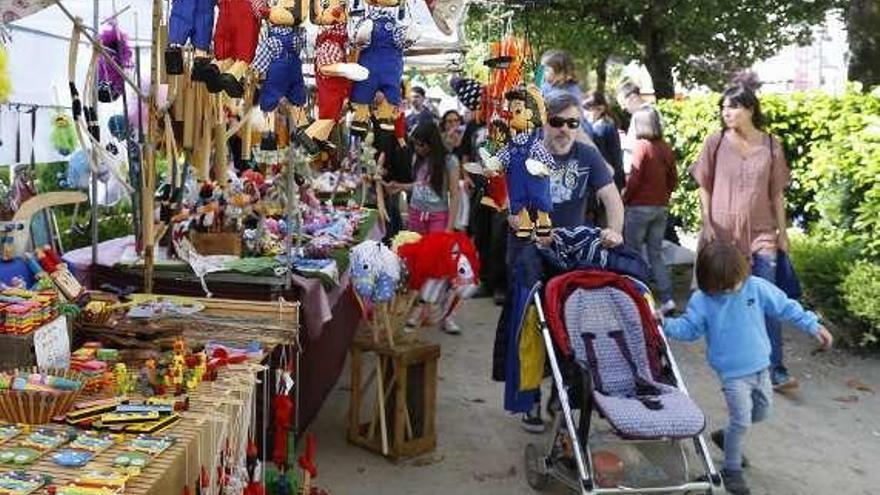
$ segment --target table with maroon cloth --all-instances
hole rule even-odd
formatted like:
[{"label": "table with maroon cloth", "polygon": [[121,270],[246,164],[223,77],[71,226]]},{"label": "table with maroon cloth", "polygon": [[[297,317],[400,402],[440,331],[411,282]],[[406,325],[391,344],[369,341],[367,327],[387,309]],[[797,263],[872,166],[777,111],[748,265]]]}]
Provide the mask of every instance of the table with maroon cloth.
[{"label": "table with maroon cloth", "polygon": [[[205,280],[215,298],[272,301],[280,297],[301,303],[301,353],[299,380],[299,428],[302,432],[317,415],[323,402],[337,381],[344,365],[348,350],[359,325],[360,312],[352,293],[350,281],[347,272],[342,273],[338,284],[331,288],[324,286],[319,279],[293,275],[289,284],[281,277],[256,276],[237,273],[220,272],[208,274]],[[105,284],[142,291],[143,285],[142,268],[118,265],[116,261],[133,237],[105,241],[99,245],[97,264],[91,264],[91,248],[68,252],[64,257],[84,283],[93,288],[99,288]],[[157,270],[154,275],[154,293],[173,295],[204,297],[205,293],[198,278],[193,273]],[[381,237],[381,232],[371,232],[369,238]]]}]

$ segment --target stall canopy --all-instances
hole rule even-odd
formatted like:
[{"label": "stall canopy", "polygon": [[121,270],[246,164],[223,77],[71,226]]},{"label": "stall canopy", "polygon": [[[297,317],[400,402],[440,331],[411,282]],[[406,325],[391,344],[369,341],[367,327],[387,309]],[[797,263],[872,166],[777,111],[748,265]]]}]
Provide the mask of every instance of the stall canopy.
[{"label": "stall canopy", "polygon": [[[0,0],[0,13],[12,39],[7,44],[12,91],[9,102],[38,105],[35,129],[31,129],[31,115],[7,105],[0,110],[0,164],[11,164],[28,161],[33,146],[36,162],[51,162],[65,159],[52,148],[49,138],[54,105],[69,107],[68,80],[67,69],[71,23],[52,0]],[[132,38],[132,44],[140,53],[143,65],[141,72],[144,80],[148,80],[150,39],[151,35],[151,0],[64,0],[63,4],[73,15],[81,17],[85,25],[93,27],[96,16],[99,24],[117,14],[116,19],[120,28]],[[455,68],[461,55],[462,47],[460,32],[447,36],[436,27],[424,0],[408,0],[406,12],[407,20],[415,24],[420,34],[419,39],[405,59],[408,66],[422,68],[427,71],[446,71]],[[77,80],[83,82],[89,61],[87,47],[82,45],[77,63]],[[99,118],[104,124],[111,116],[122,112],[121,103],[101,105]],[[316,30],[315,26],[307,26],[313,38]],[[169,4],[163,1],[163,7]]]}]

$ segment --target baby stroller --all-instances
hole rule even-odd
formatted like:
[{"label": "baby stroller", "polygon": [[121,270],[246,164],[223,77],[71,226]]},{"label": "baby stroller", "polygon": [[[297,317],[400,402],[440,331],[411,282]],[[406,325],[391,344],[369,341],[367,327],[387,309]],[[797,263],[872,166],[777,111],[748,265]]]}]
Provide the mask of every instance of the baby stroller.
[{"label": "baby stroller", "polygon": [[[714,467],[702,435],[706,423],[704,414],[688,395],[677,366],[664,337],[654,321],[650,293],[646,286],[635,279],[606,271],[578,270],[554,277],[543,287],[544,301],[536,290],[533,300],[551,368],[558,405],[546,449],[530,443],[525,450],[527,480],[534,490],[542,490],[554,478],[580,494],[661,493],[715,493],[722,485],[720,476]],[[647,487],[629,486],[622,475],[605,477],[596,467],[590,439],[599,432],[590,430],[594,411],[610,423],[610,435],[618,442],[665,443],[682,455],[685,476],[681,482]],[[686,444],[693,441],[695,455],[704,469],[692,478],[688,470]],[[574,410],[580,413],[576,423]]]}]

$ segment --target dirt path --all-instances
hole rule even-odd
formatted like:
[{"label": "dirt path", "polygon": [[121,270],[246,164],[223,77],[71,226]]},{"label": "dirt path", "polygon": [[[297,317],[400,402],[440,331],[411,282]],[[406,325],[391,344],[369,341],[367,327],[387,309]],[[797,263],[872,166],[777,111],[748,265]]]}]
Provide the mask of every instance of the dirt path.
[{"label": "dirt path", "polygon": [[[526,483],[523,468],[523,446],[543,439],[521,431],[518,419],[502,411],[502,385],[490,381],[491,352],[498,309],[487,299],[471,300],[459,318],[466,333],[452,337],[431,329],[426,335],[442,345],[438,409],[438,449],[432,454],[395,464],[345,442],[349,385],[347,370],[331,394],[313,428],[318,437],[318,483],[335,495],[384,494],[505,494],[535,494]],[[811,356],[814,345],[810,338],[793,330],[786,332],[787,363],[802,385],[798,391],[788,396],[777,395],[771,420],[754,428],[748,439],[747,451],[753,466],[746,472],[755,495],[823,494],[874,495],[880,492],[880,358],[861,358],[838,350]],[[722,427],[727,417],[715,375],[706,366],[701,345],[674,345],[675,351],[692,394],[709,417],[710,429]],[[713,448],[713,457],[718,461],[722,454]],[[556,486],[550,493],[568,493]]]}]

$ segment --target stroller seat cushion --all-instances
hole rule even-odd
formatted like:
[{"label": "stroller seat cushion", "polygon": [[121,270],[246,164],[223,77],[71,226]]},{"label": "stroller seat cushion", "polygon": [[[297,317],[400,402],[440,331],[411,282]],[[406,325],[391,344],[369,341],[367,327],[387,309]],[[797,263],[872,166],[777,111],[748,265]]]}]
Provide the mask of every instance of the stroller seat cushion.
[{"label": "stroller seat cushion", "polygon": [[[622,438],[632,439],[685,438],[699,434],[704,430],[706,422],[704,414],[691,398],[676,388],[662,384],[654,384],[660,391],[659,395],[639,397],[613,396],[596,391],[593,395],[597,407]],[[657,402],[660,407],[654,407]]]}]

